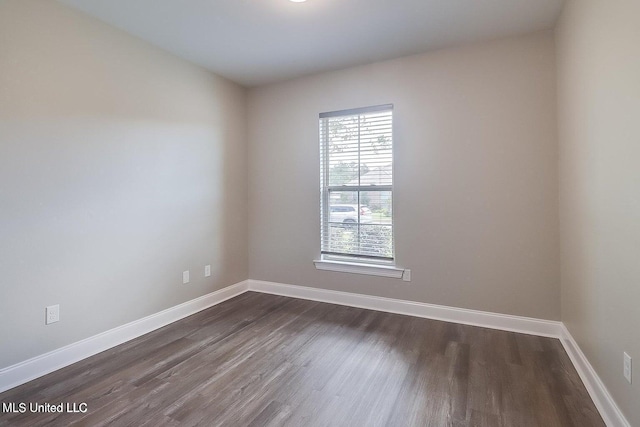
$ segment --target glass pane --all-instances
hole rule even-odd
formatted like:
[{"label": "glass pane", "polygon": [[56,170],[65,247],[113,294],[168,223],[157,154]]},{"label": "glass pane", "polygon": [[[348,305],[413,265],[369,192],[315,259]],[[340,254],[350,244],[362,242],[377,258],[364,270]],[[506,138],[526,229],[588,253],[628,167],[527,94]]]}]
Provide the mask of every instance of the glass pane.
[{"label": "glass pane", "polygon": [[329,224],[329,231],[328,242],[325,242],[324,249],[326,251],[345,254],[352,254],[357,253],[358,247],[358,225],[353,223],[349,224]]},{"label": "glass pane", "polygon": [[358,185],[359,133],[358,116],[332,117],[328,122],[328,151],[327,155],[328,161],[328,186],[353,185]]},{"label": "glass pane", "polygon": [[339,224],[353,224],[357,223],[359,219],[358,200],[358,191],[333,191],[329,193],[329,222]]},{"label": "glass pane", "polygon": [[362,191],[360,194],[360,201],[361,223],[392,225],[392,191]]},{"label": "glass pane", "polygon": [[392,185],[392,132],[391,111],[365,114],[361,116],[360,125],[360,157],[361,185]]},{"label": "glass pane", "polygon": [[361,164],[360,169],[361,173],[360,180],[360,185],[364,186],[368,185],[387,186],[392,185],[392,161],[379,158],[371,158],[363,154],[361,160]]},{"label": "glass pane", "polygon": [[359,236],[360,241],[359,248],[359,254],[363,255],[385,257],[393,257],[393,249],[392,226],[368,224],[361,224],[359,227]]}]

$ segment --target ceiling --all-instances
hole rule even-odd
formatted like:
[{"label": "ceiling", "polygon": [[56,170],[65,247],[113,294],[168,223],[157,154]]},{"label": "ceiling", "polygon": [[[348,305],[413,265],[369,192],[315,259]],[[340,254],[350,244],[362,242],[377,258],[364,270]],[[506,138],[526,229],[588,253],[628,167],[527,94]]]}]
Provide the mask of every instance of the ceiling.
[{"label": "ceiling", "polygon": [[250,87],[279,81],[303,75],[404,56],[444,47],[552,28],[560,12],[563,0],[309,0],[304,3],[294,3],[287,0],[58,0],[153,44],[243,85]]}]

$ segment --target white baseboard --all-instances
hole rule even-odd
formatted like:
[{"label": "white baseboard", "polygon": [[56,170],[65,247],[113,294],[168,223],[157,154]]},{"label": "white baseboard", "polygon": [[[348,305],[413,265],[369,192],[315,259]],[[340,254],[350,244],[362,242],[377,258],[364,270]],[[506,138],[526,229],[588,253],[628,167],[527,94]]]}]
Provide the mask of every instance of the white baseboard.
[{"label": "white baseboard", "polygon": [[553,321],[466,309],[388,298],[321,289],[317,288],[284,284],[249,279],[249,290],[259,292],[362,308],[426,318],[482,327],[549,337],[559,338],[561,334],[561,322]]},{"label": "white baseboard", "polygon": [[133,339],[239,295],[248,290],[248,281],[243,281],[143,318],[49,352],[5,368],[0,369],[0,392],[2,392],[72,364],[103,351]]},{"label": "white baseboard", "polygon": [[250,290],[258,292],[387,312],[502,330],[555,338],[559,338],[607,426],[612,427],[631,427],[591,365],[567,329],[561,322],[487,312],[395,299],[255,280],[250,279],[222,289],[110,330],[0,370],[0,393],[123,343],[227,300]]},{"label": "white baseboard", "polygon": [[601,415],[607,426],[612,427],[631,427],[631,425],[626,419],[605,386],[572,336],[564,324],[561,326],[561,335],[560,340],[584,384],[588,392]]}]

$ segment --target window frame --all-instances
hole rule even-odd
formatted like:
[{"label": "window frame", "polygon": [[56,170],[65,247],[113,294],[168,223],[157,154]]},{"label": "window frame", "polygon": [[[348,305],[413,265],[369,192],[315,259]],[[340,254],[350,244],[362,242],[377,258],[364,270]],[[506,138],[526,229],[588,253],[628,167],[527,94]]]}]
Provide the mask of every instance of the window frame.
[{"label": "window frame", "polygon": [[[373,106],[319,113],[319,121],[321,177],[321,208],[320,259],[314,261],[317,269],[376,275],[388,277],[401,278],[404,270],[396,268],[394,206],[395,202],[394,191],[395,160],[394,137],[394,104],[383,104]],[[328,186],[330,163],[327,158],[329,151],[329,121],[324,119],[336,117],[358,116],[388,110],[391,114],[391,185],[374,185],[342,186]],[[329,233],[331,212],[330,196],[332,191],[337,192],[352,191],[357,193],[358,235],[360,231],[360,219],[361,211],[360,192],[389,192],[391,196],[391,257],[382,257],[359,254],[336,253],[323,250],[324,240]],[[360,144],[358,144],[358,158],[361,156]],[[358,160],[358,175],[360,178],[360,160]],[[357,139],[360,143],[360,134]]]}]

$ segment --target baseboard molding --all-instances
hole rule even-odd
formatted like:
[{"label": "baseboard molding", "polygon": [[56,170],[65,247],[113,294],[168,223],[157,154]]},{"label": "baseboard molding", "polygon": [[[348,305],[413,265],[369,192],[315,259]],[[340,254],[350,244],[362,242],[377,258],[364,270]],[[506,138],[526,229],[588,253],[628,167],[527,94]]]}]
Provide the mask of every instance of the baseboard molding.
[{"label": "baseboard molding", "polygon": [[564,324],[562,323],[560,340],[596,406],[607,426],[612,427],[631,427],[631,425],[626,419],[592,366]]},{"label": "baseboard molding", "polygon": [[549,337],[559,338],[561,334],[561,322],[553,321],[466,309],[395,299],[358,294],[301,286],[255,280],[249,279],[249,290],[259,292],[355,307],[445,321],[469,325]]},{"label": "baseboard molding", "polygon": [[567,329],[561,322],[487,312],[402,300],[263,281],[250,279],[233,285],[99,334],[0,370],[0,393],[138,337],[246,292],[251,291],[368,309],[469,325],[548,337],[559,338],[607,426],[612,427],[631,427],[591,365]]},{"label": "baseboard molding", "polygon": [[94,355],[191,315],[248,291],[248,281],[243,281],[143,318],[35,357],[0,370],[0,392],[5,391]]}]

